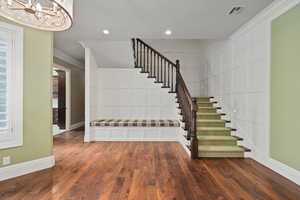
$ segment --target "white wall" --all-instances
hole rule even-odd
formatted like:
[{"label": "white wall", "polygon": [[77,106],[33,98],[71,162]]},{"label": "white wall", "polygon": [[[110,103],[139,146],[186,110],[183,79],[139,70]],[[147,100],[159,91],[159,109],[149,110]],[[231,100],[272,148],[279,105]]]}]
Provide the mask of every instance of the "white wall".
[{"label": "white wall", "polygon": [[160,40],[146,40],[144,41],[157,50],[169,59],[174,62],[178,59],[180,60],[181,68],[181,72],[185,81],[190,92],[193,97],[197,97],[205,95],[204,90],[205,86],[202,83],[205,76],[204,71],[204,66],[205,60],[203,56],[204,54],[204,44],[203,40],[197,40],[175,39],[164,39]]},{"label": "white wall", "polygon": [[129,40],[114,41],[108,40],[102,40],[86,41],[84,42],[85,46],[87,46],[93,51],[94,57],[98,66],[102,68],[134,68],[133,48],[131,40],[127,39]]},{"label": "white wall", "polygon": [[91,100],[90,98],[91,106],[91,120],[98,119],[174,119],[178,119],[178,110],[176,109],[175,94],[169,94],[167,89],[162,89],[160,84],[155,84],[153,79],[148,79],[146,74],[141,74],[138,69],[124,69],[98,68],[93,70],[94,78],[91,78]]},{"label": "white wall", "polygon": [[87,142],[91,141],[90,134],[90,127],[89,122],[90,124],[91,119],[93,119],[92,112],[92,108],[96,105],[96,101],[94,99],[96,98],[95,93],[91,93],[91,90],[95,87],[93,83],[93,82],[90,81],[96,79],[94,72],[98,67],[95,60],[94,55],[91,49],[87,47],[85,47],[85,134],[84,141]]},{"label": "white wall", "polygon": [[300,2],[299,0],[282,0],[276,1],[231,36],[228,40],[207,42],[206,55],[206,77],[207,93],[210,97],[214,95],[225,113],[230,114],[226,116],[232,120],[232,126],[238,129],[237,135],[245,139],[244,145],[252,149],[253,158],[294,181],[300,183],[300,173],[277,161],[270,158],[269,150],[270,116],[270,85],[271,23],[272,20],[283,13],[288,9]]}]

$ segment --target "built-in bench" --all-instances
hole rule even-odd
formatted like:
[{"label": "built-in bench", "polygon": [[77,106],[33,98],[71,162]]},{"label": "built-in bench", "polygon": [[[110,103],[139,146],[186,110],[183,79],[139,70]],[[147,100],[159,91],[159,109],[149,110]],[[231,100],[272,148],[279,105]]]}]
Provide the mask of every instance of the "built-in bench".
[{"label": "built-in bench", "polygon": [[95,120],[90,123],[90,129],[92,140],[97,141],[178,141],[178,137],[180,128],[180,122],[177,120],[115,120],[111,119],[107,120],[103,119],[101,120]]},{"label": "built-in bench", "polygon": [[111,127],[179,127],[180,125],[180,123],[176,120],[108,120],[102,119],[104,120],[95,120],[90,123],[90,126]]}]

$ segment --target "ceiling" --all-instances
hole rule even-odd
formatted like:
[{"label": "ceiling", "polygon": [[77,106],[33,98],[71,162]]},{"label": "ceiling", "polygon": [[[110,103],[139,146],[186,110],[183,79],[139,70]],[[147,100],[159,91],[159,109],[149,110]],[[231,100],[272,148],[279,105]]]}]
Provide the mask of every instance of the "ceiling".
[{"label": "ceiling", "polygon": [[[67,31],[55,33],[54,47],[59,49],[79,60],[84,61],[84,51],[78,42],[81,41],[106,40],[126,40],[133,37],[137,37],[151,39],[161,39],[165,38],[180,39],[208,39],[225,38],[269,4],[274,0],[87,0],[74,0],[74,23],[72,28]],[[229,16],[228,13],[234,6],[245,6],[243,12],[238,15]],[[166,29],[172,30],[173,34],[167,37],[164,33]],[[102,29],[108,29],[111,33],[108,35],[102,34]]]}]

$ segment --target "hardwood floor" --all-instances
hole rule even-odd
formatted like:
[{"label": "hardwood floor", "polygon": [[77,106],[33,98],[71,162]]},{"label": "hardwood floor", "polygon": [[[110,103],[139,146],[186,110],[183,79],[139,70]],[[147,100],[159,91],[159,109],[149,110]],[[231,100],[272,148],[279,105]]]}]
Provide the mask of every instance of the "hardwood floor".
[{"label": "hardwood floor", "polygon": [[83,144],[83,131],[73,131],[55,137],[54,153],[56,158],[56,164],[54,168],[45,170],[9,180],[0,183],[0,200],[7,200],[95,200],[157,200],[223,200],[227,199],[238,200],[258,200],[300,200],[300,187],[254,161],[250,159],[204,159],[191,161],[179,144],[170,142],[102,142]]}]

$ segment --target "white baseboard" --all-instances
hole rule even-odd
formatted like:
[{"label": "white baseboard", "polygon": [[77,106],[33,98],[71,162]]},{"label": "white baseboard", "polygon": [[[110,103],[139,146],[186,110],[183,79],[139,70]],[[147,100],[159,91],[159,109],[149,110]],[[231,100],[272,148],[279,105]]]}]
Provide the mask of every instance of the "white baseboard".
[{"label": "white baseboard", "polygon": [[142,138],[144,139],[138,138],[116,138],[104,139],[100,137],[101,138],[94,137],[94,140],[92,141],[96,141],[101,142],[99,141],[108,142],[178,142],[178,140],[173,138],[163,138],[165,139],[157,138]]},{"label": "white baseboard", "polygon": [[76,123],[71,125],[69,131],[70,129],[70,131],[81,127],[84,126],[85,122],[83,121]]},{"label": "white baseboard", "polygon": [[1,181],[13,178],[20,176],[38,171],[49,168],[53,167],[55,164],[55,160],[53,155],[51,156],[42,158],[34,160],[21,163],[5,167],[1,168],[0,169],[0,181]]},{"label": "white baseboard", "polygon": [[300,185],[300,171],[299,171],[288,166],[287,165],[280,162],[271,158],[263,158],[260,156],[253,156],[252,158],[258,162],[269,168],[274,171],[288,179],[299,185]]}]

